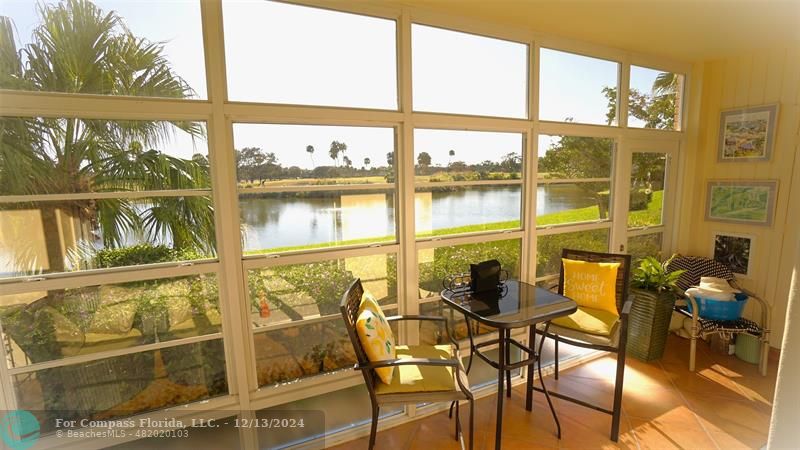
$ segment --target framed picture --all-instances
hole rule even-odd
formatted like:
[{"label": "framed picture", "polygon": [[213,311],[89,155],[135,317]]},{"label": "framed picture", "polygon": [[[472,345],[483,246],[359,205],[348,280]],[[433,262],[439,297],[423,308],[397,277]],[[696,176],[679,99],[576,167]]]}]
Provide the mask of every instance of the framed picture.
[{"label": "framed picture", "polygon": [[733,180],[710,180],[708,183],[706,213],[705,219],[709,221],[727,222],[771,226],[773,220],[778,182],[777,180],[759,181]]},{"label": "framed picture", "polygon": [[721,112],[720,124],[718,162],[766,161],[770,159],[774,144],[778,110],[778,104],[755,107]]},{"label": "framed picture", "polygon": [[750,235],[730,233],[726,232],[715,232],[714,236],[712,253],[713,259],[729,267],[733,273],[747,277],[750,276],[750,262],[752,258],[754,237]]}]

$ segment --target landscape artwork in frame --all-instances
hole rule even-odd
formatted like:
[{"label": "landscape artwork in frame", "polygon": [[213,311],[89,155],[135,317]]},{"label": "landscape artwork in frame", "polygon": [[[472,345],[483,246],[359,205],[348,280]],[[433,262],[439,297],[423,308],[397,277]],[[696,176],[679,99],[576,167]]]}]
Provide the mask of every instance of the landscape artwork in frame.
[{"label": "landscape artwork in frame", "polygon": [[745,276],[749,276],[752,252],[753,236],[724,233],[715,233],[713,246],[713,259],[725,265],[731,269],[733,273]]},{"label": "landscape artwork in frame", "polygon": [[778,104],[770,105],[721,112],[720,123],[719,150],[718,161],[725,162],[769,160],[774,144],[778,110]]},{"label": "landscape artwork in frame", "polygon": [[708,184],[706,214],[706,220],[714,221],[753,224],[770,226],[773,219],[778,182],[773,180],[767,181],[739,181],[711,180]]}]

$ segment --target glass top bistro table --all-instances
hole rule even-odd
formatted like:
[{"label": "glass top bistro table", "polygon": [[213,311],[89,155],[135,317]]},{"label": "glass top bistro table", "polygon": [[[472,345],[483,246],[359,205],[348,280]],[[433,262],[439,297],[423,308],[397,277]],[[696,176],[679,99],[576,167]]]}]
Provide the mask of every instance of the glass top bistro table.
[{"label": "glass top bistro table", "polygon": [[[566,297],[521,281],[509,280],[502,283],[496,291],[474,293],[470,291],[468,282],[451,280],[445,283],[446,288],[441,293],[442,301],[454,310],[464,314],[470,340],[471,358],[476,356],[498,370],[498,386],[495,449],[501,449],[501,443],[504,377],[507,397],[511,397],[511,371],[524,366],[528,367],[526,398],[526,410],[532,411],[533,374],[534,364],[540,359],[544,338],[540,339],[538,349],[534,349],[536,324],[545,323],[545,335],[552,319],[571,314],[577,310],[577,303]],[[470,320],[499,330],[499,338],[475,344],[472,338]],[[511,329],[529,327],[528,347],[511,338]],[[539,365],[539,378],[549,406],[557,427],[558,438],[560,438],[560,424],[546,388]],[[510,350],[512,345],[520,349],[525,356],[517,363],[510,363]],[[480,349],[495,345],[499,346],[497,362],[487,356]]]}]

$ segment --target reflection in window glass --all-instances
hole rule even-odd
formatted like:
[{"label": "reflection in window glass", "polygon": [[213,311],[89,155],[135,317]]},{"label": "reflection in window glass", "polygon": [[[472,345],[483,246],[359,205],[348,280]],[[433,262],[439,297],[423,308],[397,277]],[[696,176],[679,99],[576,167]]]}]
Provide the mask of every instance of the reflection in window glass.
[{"label": "reflection in window glass", "polygon": [[415,197],[416,237],[425,237],[486,231],[516,229],[520,228],[521,202],[521,185],[504,186],[444,187],[440,188],[432,187],[418,188]]},{"label": "reflection in window glass", "polygon": [[632,255],[632,259],[634,262],[648,256],[652,256],[661,261],[663,257],[662,252],[662,245],[663,233],[651,233],[646,235],[633,236],[628,238],[628,253]]},{"label": "reflection in window glass", "polygon": [[213,206],[211,198],[206,196],[186,197],[156,197],[140,199],[71,200],[5,204],[0,204],[0,278],[46,273],[55,273],[208,258],[214,256],[216,247]]},{"label": "reflection in window glass", "polygon": [[592,251],[608,252],[609,229],[602,229],[574,232],[540,236],[537,239],[537,263],[536,276],[541,277],[559,273],[561,265],[561,256],[563,248]]},{"label": "reflection in window glass", "polygon": [[[464,315],[453,310],[440,301],[431,301],[420,305],[420,315],[447,317],[448,321],[448,325],[453,336],[457,340],[468,339],[468,332]],[[451,343],[443,324],[440,322],[426,321],[419,321],[420,335],[420,343],[430,345],[450,344]],[[496,329],[480,324],[474,320],[470,322],[473,336],[491,333],[497,331]]]},{"label": "reflection in window glass", "polygon": [[397,109],[396,64],[396,23],[389,20],[271,1],[258,1],[226,0],[222,2],[225,34],[225,50],[229,100],[239,101],[386,109]]},{"label": "reflection in window glass", "polygon": [[443,112],[489,116],[527,118],[528,46],[523,44],[416,24],[412,24],[413,105],[415,111]]},{"label": "reflection in window glass", "polygon": [[510,133],[452,130],[414,129],[415,164],[416,182],[435,182],[521,179],[522,165],[523,135],[516,133]]},{"label": "reflection in window glass", "polygon": [[248,271],[248,282],[251,318],[254,327],[258,327],[322,316],[338,315],[341,296],[355,278],[360,278],[365,290],[369,292],[382,304],[394,304],[397,300],[396,254],[380,254],[339,259],[332,259],[309,263],[286,265]]},{"label": "reflection in window glass", "polygon": [[245,254],[258,254],[379,243],[396,242],[394,202],[394,196],[391,192],[379,191],[323,191],[247,194],[240,195],[240,210]]},{"label": "reflection in window glass", "polygon": [[221,318],[217,281],[213,273],[196,276],[84,287],[61,290],[32,292],[0,296],[0,319],[8,346],[8,362],[11,368],[69,357],[82,356],[94,353],[216,333],[220,331]]},{"label": "reflection in window glass", "polygon": [[630,198],[628,218],[628,224],[630,228],[661,225],[662,221],[665,185],[667,155],[663,153],[633,152],[632,157],[632,169]]},{"label": "reflection in window glass", "polygon": [[683,89],[683,76],[675,73],[667,72],[636,66],[631,66],[630,79],[630,95],[628,111],[628,127],[674,130],[680,128],[681,108]]},{"label": "reflection in window glass", "polygon": [[333,126],[257,124],[233,124],[237,169],[239,188],[317,185],[394,183],[394,157],[395,149],[394,130],[390,128]]},{"label": "reflection in window glass", "polygon": [[521,240],[517,239],[505,240],[419,250],[418,254],[419,272],[419,298],[438,296],[441,290],[442,281],[447,275],[468,272],[470,264],[496,258],[509,273],[510,278],[519,278]]},{"label": "reflection in window glass", "polygon": [[539,116],[540,120],[608,125],[617,125],[616,103],[619,68],[619,64],[615,62],[543,48],[540,51],[540,109]]},{"label": "reflection in window glass", "polygon": [[[200,2],[188,0],[161,2],[148,2],[145,8],[140,0],[97,0],[82,2],[61,2],[54,0],[38,1],[5,1],[0,4],[0,15],[11,18],[12,30],[4,30],[3,36],[13,34],[21,55],[11,67],[3,67],[14,75],[0,79],[0,88],[41,91],[92,94],[181,98],[207,98]],[[78,69],[62,61],[92,61]],[[59,21],[62,17],[67,19],[62,25]]]},{"label": "reflection in window glass", "polygon": [[[255,352],[257,376],[259,386],[267,386],[291,381],[344,369],[351,370],[356,361],[354,350],[340,315],[332,316],[325,320],[308,323],[300,322],[295,326],[255,333],[253,337]],[[386,316],[396,315],[396,308],[384,308]],[[398,336],[398,329],[393,324],[393,333]]]},{"label": "reflection in window glass", "polygon": [[[362,383],[352,387],[338,390],[276,406],[256,412],[256,417],[260,420],[291,417],[308,418],[303,427],[266,428],[262,427],[258,429],[258,448],[267,449],[294,448],[303,447],[302,443],[310,440],[353,428],[370,422],[370,401],[367,389]],[[380,419],[403,413],[404,405],[381,405],[379,413]]]},{"label": "reflection in window glass", "polygon": [[220,338],[196,343],[109,358],[83,363],[15,375],[12,379],[19,408],[32,412],[37,418],[44,433],[56,431],[55,420],[112,419],[207,399],[228,394],[223,343]]}]

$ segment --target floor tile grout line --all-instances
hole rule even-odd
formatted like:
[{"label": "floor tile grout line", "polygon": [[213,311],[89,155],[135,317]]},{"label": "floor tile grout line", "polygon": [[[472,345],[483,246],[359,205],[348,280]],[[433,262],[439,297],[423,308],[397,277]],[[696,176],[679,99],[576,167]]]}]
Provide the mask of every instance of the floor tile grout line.
[{"label": "floor tile grout line", "polygon": [[639,441],[639,438],[636,433],[629,415],[624,408],[621,404],[622,413],[622,417],[623,415],[633,438],[634,442],[636,445],[637,450],[641,450],[641,445]]},{"label": "floor tile grout line", "polygon": [[[717,450],[722,450],[716,440],[711,433],[703,423],[700,419],[693,406],[689,402],[682,391],[675,383],[671,377],[667,376],[667,378],[677,392],[681,399],[692,414],[695,419],[701,428],[715,446]],[[659,366],[664,373],[668,375],[661,362],[662,361],[657,361]]]}]

